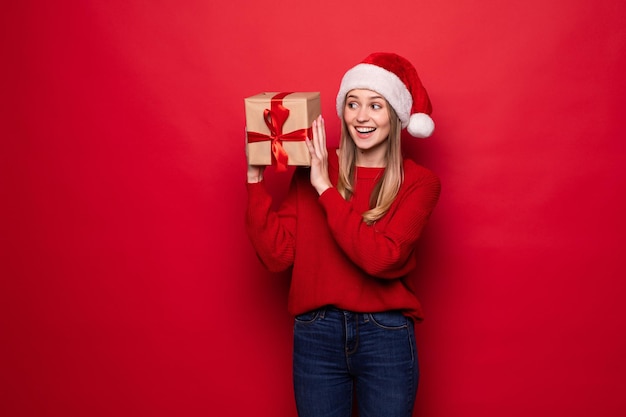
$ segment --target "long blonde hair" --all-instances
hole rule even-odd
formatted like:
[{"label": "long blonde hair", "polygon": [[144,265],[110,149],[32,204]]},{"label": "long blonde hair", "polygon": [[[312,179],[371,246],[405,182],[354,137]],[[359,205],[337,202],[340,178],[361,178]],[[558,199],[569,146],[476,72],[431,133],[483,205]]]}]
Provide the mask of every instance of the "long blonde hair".
[{"label": "long blonde hair", "polygon": [[[370,226],[386,214],[398,193],[403,180],[403,161],[401,147],[401,126],[399,118],[392,107],[386,103],[389,110],[390,126],[389,136],[387,140],[386,165],[383,176],[379,179],[370,196],[370,209],[362,213],[363,221]],[[337,189],[345,200],[349,200],[353,194],[355,186],[356,156],[357,149],[350,135],[345,122],[342,117],[342,126],[339,150],[339,173]]]}]

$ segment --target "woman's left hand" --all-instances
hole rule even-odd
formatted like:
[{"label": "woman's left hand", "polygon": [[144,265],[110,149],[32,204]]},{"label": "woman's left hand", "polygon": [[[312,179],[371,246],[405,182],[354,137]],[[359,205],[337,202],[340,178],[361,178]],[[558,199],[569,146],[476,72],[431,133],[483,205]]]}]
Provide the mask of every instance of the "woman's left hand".
[{"label": "woman's left hand", "polygon": [[329,179],[328,168],[328,152],[326,146],[325,124],[321,114],[313,123],[312,127],[313,135],[313,139],[306,138],[306,143],[311,156],[311,162],[310,179],[311,183],[318,193],[320,195],[332,185]]}]

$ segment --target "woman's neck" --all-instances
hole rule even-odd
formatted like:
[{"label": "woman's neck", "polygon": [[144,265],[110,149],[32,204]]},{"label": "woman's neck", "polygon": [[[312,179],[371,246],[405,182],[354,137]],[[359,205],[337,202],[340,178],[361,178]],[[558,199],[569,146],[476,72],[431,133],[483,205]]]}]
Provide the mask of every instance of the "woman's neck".
[{"label": "woman's neck", "polygon": [[378,168],[382,168],[386,167],[387,163],[386,158],[386,149],[385,148],[381,149],[374,149],[364,150],[356,149],[356,166],[363,167]]}]

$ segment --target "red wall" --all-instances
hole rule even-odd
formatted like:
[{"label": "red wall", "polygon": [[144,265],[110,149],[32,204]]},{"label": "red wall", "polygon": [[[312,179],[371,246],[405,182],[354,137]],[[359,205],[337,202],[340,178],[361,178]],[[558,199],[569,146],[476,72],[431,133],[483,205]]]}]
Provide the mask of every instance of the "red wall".
[{"label": "red wall", "polygon": [[[1,159],[0,416],[295,416],[290,379],[291,319],[285,311],[288,276],[267,274],[257,261],[244,233],[245,178],[243,97],[263,91],[320,91],[332,143],[339,127],[333,99],[342,73],[372,51],[395,51],[414,61],[433,100],[437,133],[427,141],[408,139],[406,151],[442,177],[443,196],[420,246],[418,280],[428,320],[418,328],[422,376],[416,415],[427,417],[616,416],[626,413],[624,281],[625,189],[623,114],[626,104],[626,3],[619,0],[444,1],[276,2],[241,1],[30,1],[4,5],[1,19],[3,50]],[[269,175],[278,198],[289,178]]]}]

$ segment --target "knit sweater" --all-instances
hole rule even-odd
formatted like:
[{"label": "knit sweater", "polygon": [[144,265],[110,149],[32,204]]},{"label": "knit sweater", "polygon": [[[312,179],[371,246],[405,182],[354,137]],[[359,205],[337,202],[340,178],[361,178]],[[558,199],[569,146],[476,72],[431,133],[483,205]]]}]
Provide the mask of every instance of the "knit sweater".
[{"label": "knit sweater", "polygon": [[[262,263],[271,271],[281,271],[292,268],[288,305],[289,313],[296,315],[328,305],[356,312],[374,312],[399,310],[419,323],[423,318],[421,305],[407,276],[417,265],[414,255],[415,245],[439,197],[440,185],[438,177],[430,171],[410,160],[404,159],[404,179],[397,196],[387,213],[371,226],[363,222],[362,213],[369,209],[370,194],[385,168],[356,167],[355,192],[347,202],[333,186],[319,196],[310,183],[308,168],[296,168],[288,193],[278,210],[272,210],[272,199],[263,182],[247,184],[248,198],[246,226],[249,237]],[[329,173],[332,184],[337,184],[338,159],[335,151],[329,153]]]}]

